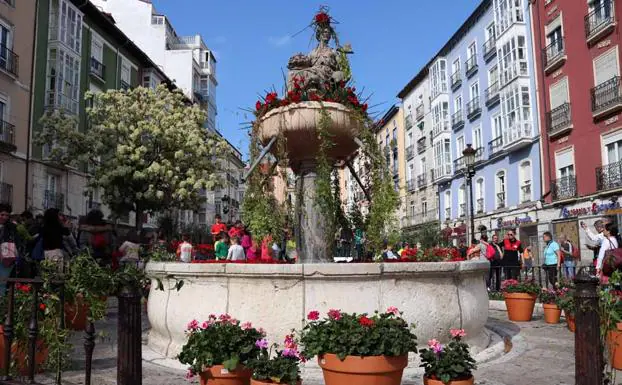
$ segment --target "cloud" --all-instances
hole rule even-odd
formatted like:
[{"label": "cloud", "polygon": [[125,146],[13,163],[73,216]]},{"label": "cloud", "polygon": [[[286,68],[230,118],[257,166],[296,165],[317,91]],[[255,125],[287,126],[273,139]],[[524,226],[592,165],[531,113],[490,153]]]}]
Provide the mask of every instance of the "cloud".
[{"label": "cloud", "polygon": [[227,38],[224,36],[220,35],[209,39],[209,42],[213,44],[224,44],[227,42]]},{"label": "cloud", "polygon": [[268,38],[268,42],[272,45],[276,47],[280,47],[289,44],[292,38],[290,35],[283,35],[285,36],[277,37],[270,37]]}]

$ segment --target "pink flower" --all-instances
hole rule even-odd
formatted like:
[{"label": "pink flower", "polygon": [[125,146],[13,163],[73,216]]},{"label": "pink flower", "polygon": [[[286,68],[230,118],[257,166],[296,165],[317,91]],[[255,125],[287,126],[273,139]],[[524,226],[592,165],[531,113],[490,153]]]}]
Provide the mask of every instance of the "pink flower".
[{"label": "pink flower", "polygon": [[434,353],[438,354],[438,353],[442,352],[443,348],[439,341],[436,340],[436,339],[432,339],[428,341],[428,345]]},{"label": "pink flower", "polygon": [[194,372],[190,369],[186,372],[185,379],[189,381],[193,379],[195,375]]},{"label": "pink flower", "polygon": [[297,348],[297,345],[294,339],[293,335],[288,335],[285,337],[284,344],[286,348]]},{"label": "pink flower", "polygon": [[250,322],[245,322],[241,324],[241,329],[244,330],[252,329],[252,323]]},{"label": "pink flower", "polygon": [[315,310],[308,313],[307,318],[308,320],[315,321],[319,319],[319,315],[320,315],[319,311]]},{"label": "pink flower", "polygon": [[230,324],[233,325],[237,325],[239,324],[239,320],[238,320],[234,318],[230,318],[229,321]]},{"label": "pink flower", "polygon": [[199,324],[197,320],[196,319],[191,321],[190,321],[187,326],[187,330],[192,331],[196,330],[199,328]]},{"label": "pink flower", "polygon": [[328,313],[328,317],[333,320],[339,320],[341,317],[341,311],[337,309],[330,309]]},{"label": "pink flower", "polygon": [[396,316],[398,316],[400,313],[399,309],[397,307],[393,306],[392,306],[388,308],[386,312],[388,314],[392,314]]},{"label": "pink flower", "polygon": [[281,354],[285,357],[294,357],[298,358],[299,356],[297,349],[293,348],[287,348],[283,350]]},{"label": "pink flower", "polygon": [[260,335],[264,336],[266,335],[266,331],[262,328],[259,328],[258,331],[260,334]]},{"label": "pink flower", "polygon": [[216,320],[217,318],[218,317],[214,314],[210,314],[208,318],[211,320]]},{"label": "pink flower", "polygon": [[255,346],[261,349],[267,349],[268,347],[268,343],[266,339],[256,340]]},{"label": "pink flower", "polygon": [[466,336],[466,331],[465,333],[464,329],[451,329],[450,332],[453,338],[461,338]]},{"label": "pink flower", "polygon": [[228,314],[221,314],[218,318],[218,320],[222,322],[227,323],[231,320],[232,317]]},{"label": "pink flower", "polygon": [[213,322],[208,321],[204,321],[201,325],[201,329],[206,329],[210,327],[212,323]]}]

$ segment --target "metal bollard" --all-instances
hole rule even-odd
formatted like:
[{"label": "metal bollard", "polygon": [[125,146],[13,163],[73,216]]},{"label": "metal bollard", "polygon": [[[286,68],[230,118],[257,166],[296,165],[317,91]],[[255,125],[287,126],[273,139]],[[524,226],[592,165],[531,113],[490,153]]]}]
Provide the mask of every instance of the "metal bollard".
[{"label": "metal bollard", "polygon": [[142,385],[142,335],[141,312],[141,294],[138,289],[129,287],[123,287],[118,295],[118,327],[117,331],[118,341],[117,372],[117,385]]},{"label": "metal bollard", "polygon": [[600,328],[599,297],[598,292],[599,278],[589,273],[587,269],[581,269],[574,282],[576,287],[574,295],[575,301],[575,320],[576,324],[575,341],[575,381],[576,385],[594,385],[603,383],[603,371],[604,367],[603,354],[603,349],[600,337]]}]

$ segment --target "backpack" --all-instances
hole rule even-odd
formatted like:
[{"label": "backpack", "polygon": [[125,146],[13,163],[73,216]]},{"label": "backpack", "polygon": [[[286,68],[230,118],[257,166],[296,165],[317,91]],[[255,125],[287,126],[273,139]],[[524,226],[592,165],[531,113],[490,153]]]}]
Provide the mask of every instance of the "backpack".
[{"label": "backpack", "polygon": [[497,252],[493,246],[489,243],[486,243],[486,258],[490,261],[494,260],[497,253]]},{"label": "backpack", "polygon": [[602,263],[602,272],[604,276],[609,277],[617,270],[622,268],[622,248],[617,248],[613,249],[606,250]]}]

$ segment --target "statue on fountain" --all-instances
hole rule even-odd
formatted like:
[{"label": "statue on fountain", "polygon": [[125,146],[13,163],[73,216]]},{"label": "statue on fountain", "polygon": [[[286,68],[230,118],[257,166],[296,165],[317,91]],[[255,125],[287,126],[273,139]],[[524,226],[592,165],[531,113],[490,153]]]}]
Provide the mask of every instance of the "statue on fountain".
[{"label": "statue on fountain", "polygon": [[300,53],[295,54],[289,59],[288,66],[288,78],[287,91],[295,91],[295,79],[303,79],[307,89],[314,90],[320,90],[325,82],[336,82],[347,81],[346,75],[340,69],[337,49],[330,47],[330,41],[336,35],[331,25],[331,20],[327,13],[321,12],[315,17],[315,37],[319,44],[307,55]]}]

